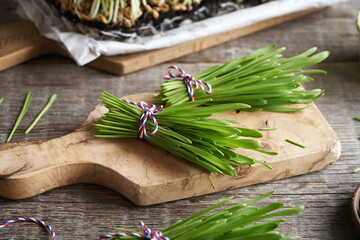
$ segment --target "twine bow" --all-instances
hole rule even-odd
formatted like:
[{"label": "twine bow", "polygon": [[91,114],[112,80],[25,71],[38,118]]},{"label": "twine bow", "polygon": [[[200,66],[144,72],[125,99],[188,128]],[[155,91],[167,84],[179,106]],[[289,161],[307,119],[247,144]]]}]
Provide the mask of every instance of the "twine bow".
[{"label": "twine bow", "polygon": [[49,230],[53,240],[56,240],[56,235],[52,227],[49,225],[47,223],[35,218],[25,217],[21,218],[18,218],[12,219],[0,225],[0,230],[6,226],[12,223],[24,221],[37,223],[43,226]]},{"label": "twine bow", "polygon": [[[140,119],[140,124],[138,133],[140,139],[143,139],[144,135],[148,137],[155,135],[158,129],[158,123],[154,116],[157,112],[162,111],[163,107],[164,106],[157,107],[153,104],[142,101],[141,101],[137,103],[123,99],[121,100],[127,103],[140,107],[143,111],[143,112]],[[149,117],[153,120],[155,127],[152,133],[148,133],[146,130],[146,124]]]},{"label": "twine bow", "polygon": [[[187,73],[182,69],[176,66],[172,65],[168,68],[168,73],[169,75],[164,77],[165,80],[174,79],[178,78],[179,79],[183,79],[190,97],[190,102],[194,101],[194,93],[193,84],[195,84],[196,89],[200,88],[201,89],[208,95],[212,94],[212,89],[211,85],[204,81],[198,80],[197,80],[191,75]],[[180,73],[175,75],[170,71],[173,69],[177,69]],[[206,90],[204,86],[203,86],[204,84],[207,88]]]},{"label": "twine bow", "polygon": [[141,221],[138,223],[142,226],[144,233],[144,234],[130,232],[126,232],[114,234],[104,235],[100,235],[100,240],[105,239],[107,239],[117,237],[133,236],[142,238],[150,240],[171,240],[168,238],[163,236],[161,232],[162,231],[156,231],[154,232],[149,228],[145,225],[143,221]]}]

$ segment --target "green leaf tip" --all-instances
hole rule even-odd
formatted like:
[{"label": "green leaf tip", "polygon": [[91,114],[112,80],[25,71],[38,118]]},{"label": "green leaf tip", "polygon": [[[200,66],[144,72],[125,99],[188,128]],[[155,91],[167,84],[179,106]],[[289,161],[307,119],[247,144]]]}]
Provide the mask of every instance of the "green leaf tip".
[{"label": "green leaf tip", "polygon": [[360,118],[359,117],[355,117],[352,119],[360,122]]},{"label": "green leaf tip", "polygon": [[25,134],[28,134],[38,122],[43,115],[47,112],[55,101],[57,97],[57,94],[53,94],[50,98],[48,102],[39,114],[35,119],[33,122],[25,132]]}]

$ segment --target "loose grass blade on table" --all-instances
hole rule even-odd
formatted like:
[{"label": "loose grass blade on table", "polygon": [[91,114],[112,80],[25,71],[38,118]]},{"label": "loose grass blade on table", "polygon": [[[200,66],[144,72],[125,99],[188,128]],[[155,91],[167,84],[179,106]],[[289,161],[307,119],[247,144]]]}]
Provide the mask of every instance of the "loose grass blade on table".
[{"label": "loose grass blade on table", "polygon": [[30,103],[32,99],[32,92],[29,92],[26,97],[24,104],[20,113],[15,123],[13,128],[6,141],[6,143],[9,143],[18,126],[22,120],[26,113],[29,107]]},{"label": "loose grass blade on table", "polygon": [[50,108],[56,99],[57,98],[57,94],[53,94],[46,105],[35,119],[28,129],[25,132],[25,134],[28,134],[35,126],[41,118]]},{"label": "loose grass blade on table", "polygon": [[[211,211],[225,204],[230,201],[232,197],[228,198],[221,202],[199,212],[183,220],[181,220],[160,232],[166,239],[177,240],[281,240],[299,238],[296,236],[286,236],[274,230],[278,227],[280,223],[286,221],[282,219],[268,220],[277,217],[282,217],[294,215],[299,213],[305,208],[302,206],[294,207],[289,209],[279,210],[285,205],[282,203],[271,203],[261,208],[250,206],[255,203],[263,200],[271,196],[274,192],[270,192],[259,197],[242,202],[228,208],[208,214]],[[100,236],[100,239],[110,238],[117,239],[141,239],[134,236],[118,237],[125,233],[111,233],[109,234]],[[124,232],[140,234],[139,232],[122,229],[116,229]],[[150,238],[153,239],[164,239],[164,238]]]},{"label": "loose grass blade on table", "polygon": [[[308,82],[314,80],[306,73],[326,73],[325,71],[316,69],[301,69],[319,63],[328,57],[329,53],[325,51],[315,54],[316,48],[312,48],[300,54],[290,58],[281,58],[285,48],[275,49],[276,45],[270,45],[263,48],[259,49],[248,55],[228,62],[222,65],[216,65],[193,76],[196,80],[203,81],[211,85],[212,91],[211,95],[207,95],[202,89],[194,89],[194,95],[195,101],[212,99],[205,104],[210,105],[226,103],[244,103],[250,105],[252,108],[245,108],[240,110],[249,111],[254,111],[259,110],[281,112],[289,112],[302,110],[304,108],[298,108],[284,107],[283,105],[294,103],[310,103],[323,95],[323,90],[319,89],[307,90],[303,90],[300,83]],[[164,105],[169,106],[178,104],[189,101],[189,95],[187,88],[182,79],[171,79],[162,83],[159,96]]]},{"label": "loose grass blade on table", "polygon": [[[206,107],[198,107],[209,100],[202,101],[188,102],[168,107],[159,112],[154,116],[158,124],[156,134],[150,137],[144,135],[144,140],[161,150],[168,152],[185,159],[214,173],[236,176],[233,166],[244,165],[250,165],[258,162],[271,169],[269,165],[265,163],[240,154],[233,151],[229,148],[238,148],[249,149],[272,155],[277,153],[264,151],[260,150],[263,146],[257,141],[248,137],[257,138],[262,137],[261,133],[257,131],[234,126],[230,125],[238,122],[226,120],[209,118],[208,117],[213,115],[231,111],[240,108],[248,108],[249,106],[245,104],[236,103],[217,105]],[[95,125],[96,133],[93,137],[112,138],[138,138],[140,121],[143,111],[138,108],[127,103],[107,92],[104,92],[100,100],[110,111]],[[156,127],[154,121],[146,121],[146,127],[148,132],[153,131]]]}]

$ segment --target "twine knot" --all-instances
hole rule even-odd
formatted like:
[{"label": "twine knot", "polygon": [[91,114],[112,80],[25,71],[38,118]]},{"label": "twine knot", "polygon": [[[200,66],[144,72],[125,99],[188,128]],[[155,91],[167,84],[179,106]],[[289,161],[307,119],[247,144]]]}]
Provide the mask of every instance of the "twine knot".
[{"label": "twine knot", "polygon": [[125,232],[113,234],[105,235],[100,235],[100,240],[105,239],[120,237],[133,236],[150,240],[171,240],[168,238],[163,236],[161,231],[156,231],[154,232],[149,228],[145,225],[143,221],[141,221],[138,223],[142,226],[144,233],[144,234],[129,232]]},{"label": "twine knot", "polygon": [[[143,111],[143,112],[140,118],[140,124],[138,134],[139,138],[142,139],[144,138],[144,135],[148,137],[155,135],[158,129],[158,123],[154,115],[158,112],[163,110],[163,106],[157,107],[153,104],[147,102],[141,101],[137,103],[123,99],[121,100],[127,103],[140,107]],[[153,132],[149,134],[146,130],[146,125],[148,118],[152,119],[155,126]]]},{"label": "twine knot", "polygon": [[143,221],[140,221],[139,223],[142,227],[144,231],[145,235],[144,236],[148,238],[146,239],[155,240],[168,240],[170,239],[163,236],[161,231],[156,231],[154,232],[149,228],[145,225]]},{"label": "twine knot", "polygon": [[[164,77],[165,80],[174,79],[183,79],[185,83],[190,99],[191,102],[194,101],[194,93],[193,84],[195,84],[196,89],[200,88],[201,89],[208,95],[212,94],[212,89],[211,85],[204,81],[198,80],[195,79],[192,75],[187,73],[182,69],[176,66],[172,65],[168,68],[168,73],[169,75]],[[177,69],[180,73],[175,75],[170,71],[173,69]],[[207,88],[206,90],[204,86],[203,86],[204,84]]]}]

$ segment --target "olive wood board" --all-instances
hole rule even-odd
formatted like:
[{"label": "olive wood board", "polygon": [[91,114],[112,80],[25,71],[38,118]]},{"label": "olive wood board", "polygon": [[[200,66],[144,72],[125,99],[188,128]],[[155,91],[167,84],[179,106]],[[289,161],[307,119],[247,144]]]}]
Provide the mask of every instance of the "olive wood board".
[{"label": "olive wood board", "polygon": [[[136,53],[113,56],[106,57],[102,56],[87,64],[98,69],[115,74],[126,74],[177,58],[227,42],[240,37],[245,36],[270,27],[296,18],[312,12],[317,11],[324,8],[315,8],[290,14],[255,23],[251,25],[230,31],[212,35],[183,43],[170,47],[142,52]],[[21,21],[0,27],[0,71],[22,63],[36,57],[48,54],[58,54],[68,56],[68,54],[60,44],[52,40],[50,40],[40,35],[33,23],[29,21]]]},{"label": "olive wood board", "polygon": [[[73,132],[64,136],[49,140],[11,143],[0,145],[0,196],[12,199],[22,199],[34,196],[58,187],[79,183],[92,183],[108,187],[120,193],[136,204],[142,206],[182,199],[260,183],[267,182],[320,170],[335,162],[339,158],[341,149],[340,141],[333,130],[314,104],[304,110],[293,113],[255,112],[233,112],[217,115],[215,117],[234,120],[242,122],[240,126],[257,130],[261,128],[278,128],[273,131],[263,131],[263,137],[258,139],[263,146],[265,150],[279,152],[275,157],[249,150],[235,149],[235,151],[266,162],[272,166],[271,170],[258,163],[250,166],[236,166],[237,177],[209,173],[201,168],[187,161],[157,149],[143,140],[137,139],[113,139],[93,138],[94,130],[92,126],[107,110],[103,105],[98,105],[89,115],[81,127]],[[133,101],[153,101],[154,93],[143,93],[131,95],[124,98]],[[284,141],[290,139],[303,144],[308,147],[302,148]]]}]

